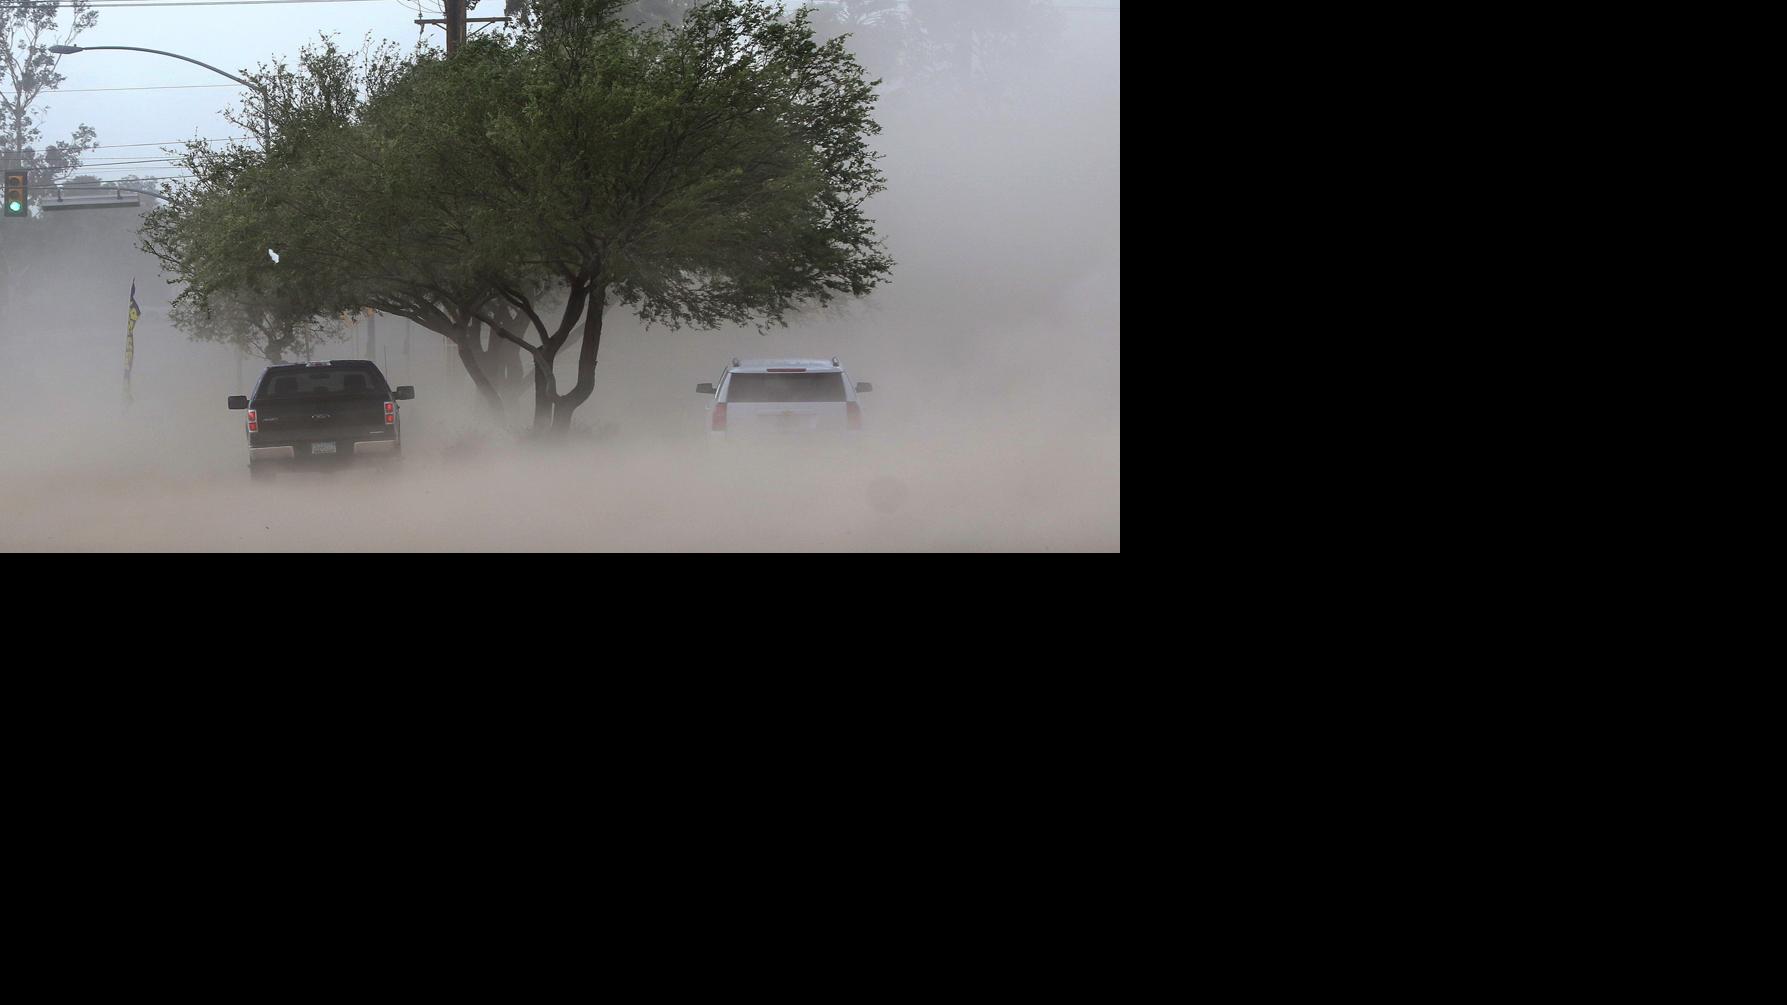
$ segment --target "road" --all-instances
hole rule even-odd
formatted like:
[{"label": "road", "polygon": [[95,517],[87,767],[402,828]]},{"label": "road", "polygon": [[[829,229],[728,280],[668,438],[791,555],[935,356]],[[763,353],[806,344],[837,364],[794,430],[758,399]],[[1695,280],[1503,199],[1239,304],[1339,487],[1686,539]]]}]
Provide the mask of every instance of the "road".
[{"label": "road", "polygon": [[491,426],[473,411],[443,416],[424,399],[405,404],[406,451],[396,467],[367,458],[282,472],[268,483],[248,479],[238,413],[188,400],[175,407],[142,398],[128,411],[115,399],[89,409],[84,402],[37,400],[31,420],[35,434],[0,437],[0,551],[31,551],[1114,551],[1119,550],[1119,448],[1116,436],[961,426],[941,432],[869,431],[850,447],[828,442],[713,443],[699,425],[700,401],[692,394],[681,424],[582,427],[566,443],[541,448]]}]

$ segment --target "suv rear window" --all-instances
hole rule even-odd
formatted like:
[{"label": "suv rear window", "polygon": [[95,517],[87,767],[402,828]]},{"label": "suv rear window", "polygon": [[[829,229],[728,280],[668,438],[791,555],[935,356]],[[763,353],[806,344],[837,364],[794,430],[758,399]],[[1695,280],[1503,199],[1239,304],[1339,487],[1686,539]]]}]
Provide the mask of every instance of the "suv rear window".
[{"label": "suv rear window", "polygon": [[807,373],[746,373],[736,372],[731,375],[724,398],[727,402],[738,403],[783,402],[844,402],[848,400],[842,374],[837,372]]},{"label": "suv rear window", "polygon": [[268,372],[256,397],[269,398],[318,394],[390,391],[379,373],[367,368],[336,367]]}]

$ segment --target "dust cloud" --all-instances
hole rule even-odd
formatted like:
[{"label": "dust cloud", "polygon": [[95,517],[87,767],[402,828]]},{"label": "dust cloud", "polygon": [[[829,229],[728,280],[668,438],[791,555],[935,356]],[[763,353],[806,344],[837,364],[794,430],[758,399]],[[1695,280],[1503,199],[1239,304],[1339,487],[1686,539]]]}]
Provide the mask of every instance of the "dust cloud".
[{"label": "dust cloud", "polygon": [[[241,414],[225,408],[227,395],[247,392],[265,363],[190,338],[165,323],[167,288],[153,260],[130,248],[136,210],[92,210],[0,224],[0,490],[0,551],[1120,551],[1119,140],[1118,30],[1112,18],[1066,20],[1048,43],[1009,57],[996,89],[949,96],[918,88],[890,89],[879,107],[888,189],[871,204],[896,265],[890,283],[862,302],[811,313],[771,332],[643,329],[620,307],[609,308],[596,390],[566,442],[545,446],[524,439],[532,401],[523,393],[500,424],[484,411],[446,340],[395,317],[378,318],[374,357],[393,384],[414,384],[418,397],[403,404],[404,454],[395,464],[372,458],[288,468],[269,481],[249,480]],[[875,390],[862,396],[863,432],[851,440],[728,441],[708,434],[700,381],[714,381],[732,356],[834,356]],[[130,405],[122,399],[127,289],[134,276],[141,306]],[[366,325],[316,358],[367,358]],[[19,229],[78,226],[82,239],[24,244]],[[567,387],[576,352],[560,357]]]}]

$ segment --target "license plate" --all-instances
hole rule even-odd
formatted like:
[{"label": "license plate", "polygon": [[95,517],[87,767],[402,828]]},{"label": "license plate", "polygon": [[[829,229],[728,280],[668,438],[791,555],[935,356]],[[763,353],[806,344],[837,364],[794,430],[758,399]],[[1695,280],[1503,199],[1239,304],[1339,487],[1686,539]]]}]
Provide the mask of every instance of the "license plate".
[{"label": "license plate", "polygon": [[333,441],[327,441],[325,442],[316,442],[311,445],[311,452],[313,455],[326,454],[337,454],[337,444]]}]

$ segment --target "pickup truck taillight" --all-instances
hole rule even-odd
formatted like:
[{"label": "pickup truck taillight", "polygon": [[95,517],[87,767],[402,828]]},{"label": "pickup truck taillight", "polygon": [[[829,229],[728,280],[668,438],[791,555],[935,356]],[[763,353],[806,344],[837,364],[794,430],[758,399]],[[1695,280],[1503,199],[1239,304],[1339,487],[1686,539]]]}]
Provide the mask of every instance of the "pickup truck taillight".
[{"label": "pickup truck taillight", "polygon": [[847,403],[847,420],[849,429],[857,430],[861,429],[861,415],[860,408],[857,402],[852,401]]},{"label": "pickup truck taillight", "polygon": [[249,432],[258,432],[257,411],[252,409],[247,411],[247,427]]},{"label": "pickup truck taillight", "polygon": [[724,430],[727,428],[726,419],[727,406],[723,403],[716,403],[713,408],[712,425],[712,429],[716,431]]},{"label": "pickup truck taillight", "polygon": [[394,403],[388,401],[384,404],[385,414],[385,423],[388,425],[393,425],[395,420],[394,417]]}]

